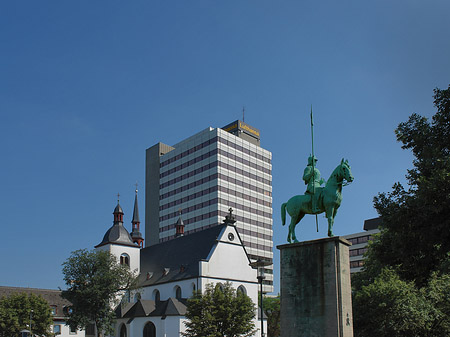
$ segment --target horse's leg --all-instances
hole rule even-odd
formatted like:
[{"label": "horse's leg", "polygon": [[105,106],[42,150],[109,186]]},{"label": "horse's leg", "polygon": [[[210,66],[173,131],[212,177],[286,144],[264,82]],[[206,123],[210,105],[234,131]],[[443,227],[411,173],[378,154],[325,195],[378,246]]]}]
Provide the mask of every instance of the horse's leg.
[{"label": "horse's leg", "polygon": [[330,237],[334,236],[333,233],[332,228],[333,228],[335,212],[335,208],[331,206],[328,206],[326,209],[326,216],[328,220],[328,236]]},{"label": "horse's leg", "polygon": [[[304,216],[306,214],[300,211],[299,214],[296,219],[295,223],[293,225],[291,233],[291,236],[294,241],[294,243],[298,241],[295,234],[295,227],[301,220]],[[293,221],[295,218],[291,218],[291,224],[290,227],[292,225]]]}]

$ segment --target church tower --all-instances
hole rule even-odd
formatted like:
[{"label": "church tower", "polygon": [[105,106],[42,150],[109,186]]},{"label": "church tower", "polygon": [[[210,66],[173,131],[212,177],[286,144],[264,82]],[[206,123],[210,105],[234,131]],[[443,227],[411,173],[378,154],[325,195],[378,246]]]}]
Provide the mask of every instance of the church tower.
[{"label": "church tower", "polygon": [[116,256],[120,264],[126,265],[133,271],[137,271],[139,274],[140,264],[140,246],[133,242],[132,238],[123,225],[123,217],[124,213],[120,205],[118,199],[117,205],[114,210],[113,215],[114,215],[113,226],[109,228],[105,234],[101,243],[95,246],[95,250],[105,250]]},{"label": "church tower", "polygon": [[142,235],[140,231],[140,224],[138,206],[138,202],[137,195],[138,191],[136,185],[135,195],[135,199],[133,212],[132,225],[132,231],[131,233],[132,241],[140,246],[140,248],[143,248],[143,244],[144,240]]}]

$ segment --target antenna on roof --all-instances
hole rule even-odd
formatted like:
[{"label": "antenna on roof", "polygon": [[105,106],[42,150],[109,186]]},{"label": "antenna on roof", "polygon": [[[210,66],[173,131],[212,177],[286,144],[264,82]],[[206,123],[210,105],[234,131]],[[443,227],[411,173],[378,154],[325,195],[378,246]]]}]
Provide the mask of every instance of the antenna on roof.
[{"label": "antenna on roof", "polygon": [[245,106],[243,106],[242,111],[243,117],[242,121],[245,122]]}]

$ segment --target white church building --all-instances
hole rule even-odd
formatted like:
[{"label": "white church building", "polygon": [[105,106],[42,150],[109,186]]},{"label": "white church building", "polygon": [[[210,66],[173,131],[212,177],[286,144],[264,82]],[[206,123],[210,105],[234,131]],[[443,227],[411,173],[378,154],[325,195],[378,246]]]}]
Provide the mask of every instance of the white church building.
[{"label": "white church building", "polygon": [[[131,236],[123,225],[123,211],[118,202],[114,212],[114,222],[112,227],[108,229],[101,243],[94,247],[98,250],[107,250],[117,257],[120,262],[139,274],[139,288],[126,294],[116,310],[117,318],[115,329],[115,337],[179,337],[185,330],[185,318],[187,299],[197,290],[203,291],[206,285],[230,282],[234,288],[250,297],[254,304],[258,304],[258,290],[257,271],[250,266],[250,261],[240,236],[234,225],[235,221],[231,211],[222,224],[184,236],[184,225],[180,214],[176,225],[177,235],[175,239],[143,248],[143,240],[139,228],[139,219],[136,195],[132,222],[133,226]],[[261,337],[259,311],[255,313],[255,337]]]}]

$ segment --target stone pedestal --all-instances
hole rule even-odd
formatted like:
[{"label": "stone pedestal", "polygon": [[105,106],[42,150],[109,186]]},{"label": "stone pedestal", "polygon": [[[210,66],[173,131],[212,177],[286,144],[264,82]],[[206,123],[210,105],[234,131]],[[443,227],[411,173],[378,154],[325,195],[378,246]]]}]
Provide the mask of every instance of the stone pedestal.
[{"label": "stone pedestal", "polygon": [[294,337],[298,336],[313,337],[353,337],[353,331],[349,255],[350,242],[340,237],[328,238],[277,246],[280,250],[281,262],[280,268],[281,272],[281,337]]}]

